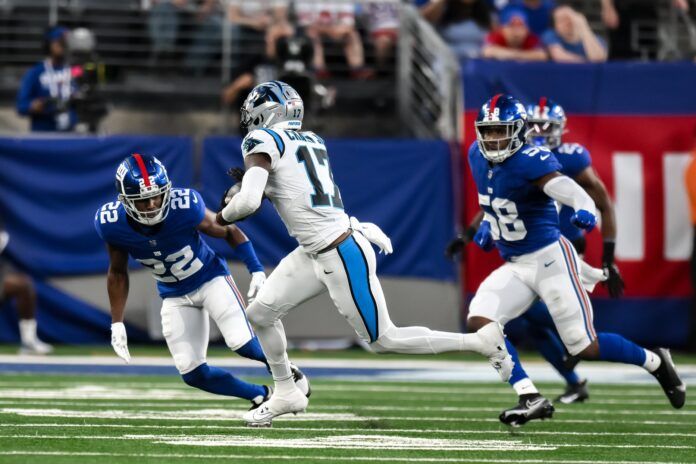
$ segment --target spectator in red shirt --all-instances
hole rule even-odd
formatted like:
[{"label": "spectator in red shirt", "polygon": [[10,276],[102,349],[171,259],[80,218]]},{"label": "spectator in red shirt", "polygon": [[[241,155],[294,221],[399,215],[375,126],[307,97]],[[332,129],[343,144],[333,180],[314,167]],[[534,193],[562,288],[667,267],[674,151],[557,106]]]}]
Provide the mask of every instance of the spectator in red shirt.
[{"label": "spectator in red shirt", "polygon": [[513,7],[507,7],[500,14],[500,20],[501,26],[488,34],[482,50],[482,56],[486,58],[502,60],[535,61],[545,61],[547,56],[539,38],[529,30],[526,14],[523,10]]}]

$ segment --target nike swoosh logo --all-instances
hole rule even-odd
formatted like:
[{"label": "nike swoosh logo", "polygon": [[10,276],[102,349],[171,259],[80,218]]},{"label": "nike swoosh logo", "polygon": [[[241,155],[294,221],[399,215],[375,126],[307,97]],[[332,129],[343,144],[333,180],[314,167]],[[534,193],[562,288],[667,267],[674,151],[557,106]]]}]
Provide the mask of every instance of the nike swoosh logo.
[{"label": "nike swoosh logo", "polygon": [[264,408],[259,408],[254,412],[253,416],[254,420],[264,420],[270,418],[273,414],[267,409],[262,410],[264,411],[259,410]]},{"label": "nike swoosh logo", "polygon": [[556,261],[554,260],[550,261],[552,262],[544,263],[544,267],[548,267]]},{"label": "nike swoosh logo", "polygon": [[540,159],[543,161],[550,157],[550,154],[546,154],[548,155],[540,156]]},{"label": "nike swoosh logo", "polygon": [[324,272],[323,270],[324,274],[328,275],[333,273],[333,271],[329,272],[328,273],[325,269]]},{"label": "nike swoosh logo", "polygon": [[544,402],[544,398],[540,398],[534,401],[527,401],[526,406],[531,409],[536,407],[543,403]]}]

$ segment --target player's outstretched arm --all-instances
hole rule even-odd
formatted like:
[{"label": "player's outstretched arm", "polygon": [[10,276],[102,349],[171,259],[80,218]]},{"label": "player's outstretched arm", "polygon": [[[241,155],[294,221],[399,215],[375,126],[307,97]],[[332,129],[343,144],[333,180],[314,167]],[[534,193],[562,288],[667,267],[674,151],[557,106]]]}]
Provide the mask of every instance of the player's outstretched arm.
[{"label": "player's outstretched arm", "polygon": [[576,226],[585,229],[590,230],[596,225],[596,207],[591,197],[572,179],[557,172],[552,172],[536,180],[534,183],[543,190],[546,195],[562,204],[573,208],[575,212],[571,218],[571,222]]},{"label": "player's outstretched arm", "polygon": [[245,157],[245,166],[246,170],[244,175],[239,193],[235,194],[223,209],[217,214],[216,218],[217,224],[226,225],[238,221],[252,214],[260,207],[266,185],[271,168],[271,159],[269,155],[262,153],[254,153]]},{"label": "player's outstretched arm", "polygon": [[622,296],[625,285],[618,268],[614,262],[614,257],[616,233],[616,226],[614,205],[604,184],[596,173],[592,167],[588,167],[579,174],[575,179],[586,191],[594,201],[601,215],[601,229],[603,240],[602,268],[607,276],[605,283],[611,297],[616,298]]},{"label": "player's outstretched arm", "polygon": [[118,356],[128,363],[130,360],[130,355],[128,350],[126,329],[123,323],[125,306],[129,290],[128,261],[128,254],[124,251],[107,244],[110,263],[107,276],[107,288],[112,319],[111,332],[111,343],[114,350]]},{"label": "player's outstretched arm", "polygon": [[574,179],[588,194],[592,198],[601,216],[601,230],[603,239],[614,241],[616,237],[616,229],[615,212],[613,203],[605,186],[592,167],[588,167],[575,177]]}]

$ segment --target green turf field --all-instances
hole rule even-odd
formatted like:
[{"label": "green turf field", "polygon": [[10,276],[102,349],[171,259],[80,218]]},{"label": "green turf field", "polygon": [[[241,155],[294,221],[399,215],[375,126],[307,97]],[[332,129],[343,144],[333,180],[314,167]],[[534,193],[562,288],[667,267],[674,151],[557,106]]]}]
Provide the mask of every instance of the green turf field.
[{"label": "green turf field", "polygon": [[[555,420],[530,424],[512,431],[498,422],[497,413],[514,402],[514,396],[505,384],[467,383],[410,383],[313,380],[314,392],[308,413],[292,418],[276,420],[272,429],[250,429],[243,427],[238,417],[248,406],[244,401],[223,399],[190,389],[177,378],[168,377],[4,374],[0,376],[0,463],[133,463],[274,462],[500,462],[521,463],[696,462],[696,407],[687,405],[682,411],[672,411],[657,385],[592,385],[590,403],[558,407]],[[560,384],[542,385],[549,396],[559,393]]]}]

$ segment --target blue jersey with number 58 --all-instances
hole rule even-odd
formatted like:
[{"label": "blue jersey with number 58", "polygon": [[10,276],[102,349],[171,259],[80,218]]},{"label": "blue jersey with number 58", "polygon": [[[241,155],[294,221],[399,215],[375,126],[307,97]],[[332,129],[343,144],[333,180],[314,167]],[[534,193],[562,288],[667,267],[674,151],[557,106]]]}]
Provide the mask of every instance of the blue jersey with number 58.
[{"label": "blue jersey with number 58", "polygon": [[188,294],[215,277],[230,274],[226,264],[202,238],[197,228],[205,216],[205,205],[200,194],[192,189],[175,189],[171,190],[170,212],[162,222],[152,227],[144,226],[129,220],[122,204],[116,201],[103,205],[97,212],[95,218],[95,227],[100,237],[111,246],[122,250],[151,270],[153,276],[156,280],[159,293],[162,298]]},{"label": "blue jersey with number 58", "polygon": [[483,157],[476,142],[469,148],[469,162],[477,189],[479,204],[484,212],[484,217],[491,225],[491,231],[497,247],[503,259],[508,260],[514,257],[533,252],[558,240],[560,236],[558,215],[554,201],[532,182],[550,173],[561,170],[561,166],[551,151],[544,147],[524,145],[513,155],[501,163],[491,163]]}]

